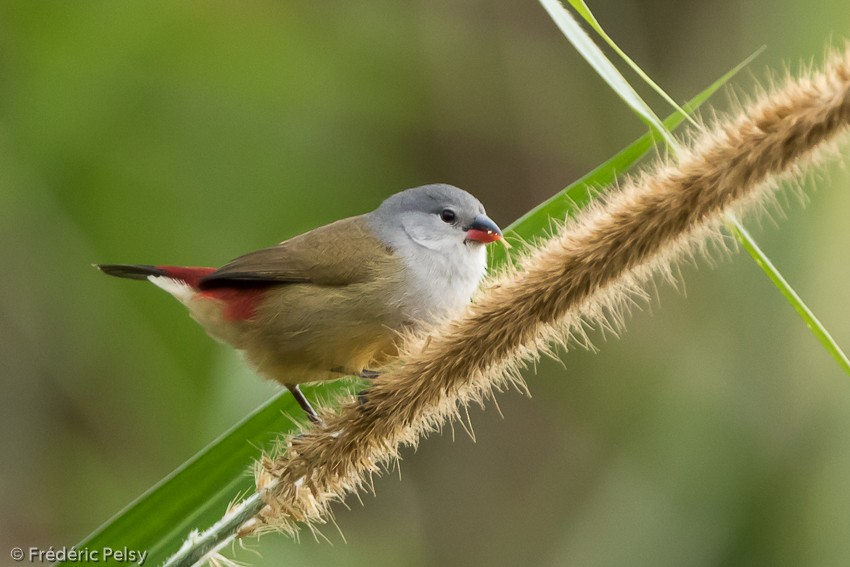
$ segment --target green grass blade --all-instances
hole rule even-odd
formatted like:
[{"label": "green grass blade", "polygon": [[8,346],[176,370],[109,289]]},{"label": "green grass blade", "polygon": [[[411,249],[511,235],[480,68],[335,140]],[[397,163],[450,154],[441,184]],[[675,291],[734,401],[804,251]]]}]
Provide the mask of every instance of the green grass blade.
[{"label": "green grass blade", "polygon": [[[593,191],[597,191],[612,183],[616,178],[629,170],[644,157],[655,144],[656,140],[648,133],[640,137],[615,155],[567,187],[528,212],[506,228],[504,232],[515,250],[522,248],[526,243],[545,236],[551,227],[552,220],[563,220],[570,214],[587,204]],[[673,130],[683,122],[685,113],[692,113],[703,103],[740,71],[749,64],[754,56],[751,56],[737,65],[685,104],[681,112],[675,112],[668,116],[663,122],[666,129]],[[490,266],[495,267],[506,262],[507,254],[503,247],[494,246],[490,248]]]},{"label": "green grass blade", "polygon": [[539,0],[544,8],[567,38],[585,59],[603,79],[653,131],[660,135],[670,147],[675,147],[675,142],[663,123],[614,66],[586,32],[582,28],[570,12],[563,7],[559,0]]},{"label": "green grass blade", "polygon": [[[290,416],[302,417],[303,412],[288,392],[282,392],[265,403],[113,517],[75,547],[79,549],[127,548],[150,551],[145,564],[158,566],[177,550],[191,529],[206,527],[221,518],[230,502],[239,495],[253,492],[252,468],[262,449],[270,449],[281,434],[295,428]],[[351,382],[337,381],[303,389],[311,399],[328,399],[351,388]]]},{"label": "green grass blade", "polygon": [[[658,85],[614,42],[601,26],[598,21],[583,0],[568,0],[573,7],[582,17],[596,32],[633,70],[640,78],[654,90],[678,112],[683,113],[683,109]],[[693,124],[697,124],[686,114],[687,119]]]},{"label": "green grass blade", "polygon": [[734,216],[729,216],[728,228],[791,305],[815,337],[846,373],[850,376],[850,361],[820,321],[785,279],[755,242],[753,238]]}]

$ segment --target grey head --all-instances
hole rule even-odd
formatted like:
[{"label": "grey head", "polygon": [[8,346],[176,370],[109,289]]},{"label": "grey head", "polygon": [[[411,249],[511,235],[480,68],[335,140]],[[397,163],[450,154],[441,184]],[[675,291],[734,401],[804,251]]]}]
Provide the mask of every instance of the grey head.
[{"label": "grey head", "polygon": [[408,275],[407,302],[417,318],[426,320],[448,315],[464,306],[468,302],[486,271],[486,244],[502,237],[500,229],[487,215],[480,201],[467,192],[448,184],[432,184],[405,190],[388,198],[374,211],[366,215],[366,219],[383,243],[394,251],[404,261]]},{"label": "grey head", "polygon": [[436,251],[458,242],[477,248],[500,237],[502,233],[495,223],[488,218],[481,202],[466,191],[447,184],[431,184],[402,191],[388,198],[370,215],[373,225],[383,237],[392,242],[398,237],[396,230],[400,227],[407,237],[421,246]]}]

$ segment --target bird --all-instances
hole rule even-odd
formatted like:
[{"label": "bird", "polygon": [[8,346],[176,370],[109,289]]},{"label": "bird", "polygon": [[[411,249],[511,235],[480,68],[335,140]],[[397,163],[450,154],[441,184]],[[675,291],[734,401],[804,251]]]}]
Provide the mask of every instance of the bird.
[{"label": "bird", "polygon": [[333,222],[267,247],[238,257],[218,268],[187,266],[132,264],[94,264],[103,273],[121,278],[147,280],[178,299],[210,336],[241,351],[248,364],[260,375],[287,388],[312,422],[321,421],[298,385],[355,375],[371,379],[379,374],[377,370],[397,356],[400,337],[407,331],[418,331],[461,312],[469,302],[486,273],[486,245],[504,237],[498,225],[488,217],[481,202],[468,192],[448,184],[432,184],[404,190],[388,197],[373,211]]}]

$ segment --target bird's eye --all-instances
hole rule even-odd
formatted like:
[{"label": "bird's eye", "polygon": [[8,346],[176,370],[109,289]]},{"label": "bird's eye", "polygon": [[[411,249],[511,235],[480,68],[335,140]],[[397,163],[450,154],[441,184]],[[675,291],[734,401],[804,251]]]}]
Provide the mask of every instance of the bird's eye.
[{"label": "bird's eye", "polygon": [[454,211],[450,209],[445,209],[441,211],[440,216],[441,220],[447,223],[451,223],[456,219],[456,215]]}]

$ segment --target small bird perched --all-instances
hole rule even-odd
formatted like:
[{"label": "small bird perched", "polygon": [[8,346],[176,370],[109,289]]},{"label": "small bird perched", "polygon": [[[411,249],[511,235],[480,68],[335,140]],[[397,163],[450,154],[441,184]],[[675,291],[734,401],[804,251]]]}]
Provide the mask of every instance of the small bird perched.
[{"label": "small bird perched", "polygon": [[375,377],[374,370],[396,355],[400,331],[415,330],[463,310],[486,272],[486,244],[502,238],[500,228],[487,216],[481,203],[469,193],[451,185],[435,184],[405,190],[386,199],[376,210],[319,227],[270,247],[240,256],[220,268],[105,264],[96,265],[104,273],[119,277],[151,281],[187,306],[192,317],[213,337],[243,351],[249,363],[260,375],[285,385],[314,423],[318,416],[298,388],[298,384],[355,375]]}]

